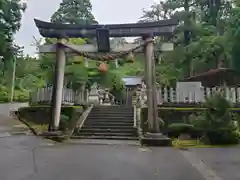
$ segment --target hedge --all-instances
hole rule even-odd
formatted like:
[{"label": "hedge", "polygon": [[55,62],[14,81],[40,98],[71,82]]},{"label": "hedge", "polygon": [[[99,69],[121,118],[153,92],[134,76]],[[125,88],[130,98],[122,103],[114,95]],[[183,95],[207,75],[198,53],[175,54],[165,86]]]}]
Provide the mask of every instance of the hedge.
[{"label": "hedge", "polygon": [[232,130],[233,129],[227,128],[223,128],[221,129],[207,130],[206,133],[207,141],[210,141],[206,143],[208,143],[212,145],[219,145],[234,144],[238,144],[239,142],[239,136],[237,132]]},{"label": "hedge", "polygon": [[203,132],[199,129],[195,128],[193,125],[184,123],[175,123],[171,124],[166,128],[165,133],[166,134],[170,137],[178,138],[181,134],[187,134],[192,138],[198,138],[202,136],[203,134]]},{"label": "hedge", "polygon": [[[168,126],[169,124],[176,123],[180,123],[184,122],[184,117],[188,117],[191,114],[195,112],[189,111],[184,111],[184,112],[180,110],[168,109],[166,110],[165,108],[164,110],[159,108],[158,111],[158,115],[164,122],[165,126]],[[147,108],[142,108],[141,111],[141,127],[143,130],[143,132],[147,132],[146,131],[148,127],[148,124],[146,122],[148,118],[147,116],[148,114],[147,110],[149,109]]]},{"label": "hedge", "polygon": [[[207,108],[195,107],[158,107],[158,116],[164,121],[165,125],[166,126],[167,126],[174,123],[183,123],[188,119],[189,115],[194,114],[200,111],[205,111],[206,109]],[[141,127],[143,130],[143,132],[146,132],[148,125],[146,122],[148,118],[147,115],[148,114],[147,112],[148,108],[146,107],[142,108],[141,109]],[[231,111],[234,112],[238,113],[240,112],[240,108],[231,108]]]},{"label": "hedge", "polygon": [[[30,107],[24,107],[19,109],[18,111],[18,115],[22,118],[33,123],[38,124],[44,125],[45,124],[49,124],[51,117],[50,106],[32,106]],[[63,106],[61,111],[61,115],[67,116],[69,120],[73,120],[74,119],[82,114],[85,108],[86,107],[80,106]],[[67,123],[70,124],[70,123],[71,122]]]}]

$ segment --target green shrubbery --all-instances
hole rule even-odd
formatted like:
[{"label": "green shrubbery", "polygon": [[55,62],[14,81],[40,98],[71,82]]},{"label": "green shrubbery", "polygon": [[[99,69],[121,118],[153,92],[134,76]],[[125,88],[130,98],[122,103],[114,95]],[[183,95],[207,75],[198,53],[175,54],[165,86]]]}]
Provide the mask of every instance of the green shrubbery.
[{"label": "green shrubbery", "polygon": [[167,127],[165,132],[168,136],[172,138],[176,138],[180,136],[182,134],[187,134],[192,138],[197,138],[201,137],[201,130],[197,128],[190,124],[184,123],[174,123],[172,124],[171,124]]},{"label": "green shrubbery", "polygon": [[[207,101],[202,105],[205,109],[198,112],[193,112],[189,115],[185,114],[183,119],[178,122],[170,122],[168,113],[164,111],[160,114],[165,122],[165,126],[161,128],[161,131],[170,137],[176,138],[183,134],[186,134],[190,136],[190,138],[199,139],[206,144],[216,145],[231,144],[236,144],[239,142],[240,134],[240,120],[239,115],[235,112],[231,111],[232,106],[230,102],[223,97],[222,95],[218,93],[205,100]],[[141,126],[144,132],[146,132],[149,126],[145,123],[147,119],[147,109],[145,108],[142,112],[142,117]],[[169,112],[178,114],[178,111],[171,111]],[[167,118],[167,122],[164,115],[168,115]]]},{"label": "green shrubbery", "polygon": [[[24,119],[29,122],[33,123],[37,125],[45,125],[49,124],[50,120],[50,114],[51,116],[50,110],[50,106],[30,106],[32,107],[28,107],[20,108],[18,112],[19,117]],[[60,122],[60,127],[59,127],[61,131],[66,131],[75,127],[76,122],[83,112],[87,107],[83,106],[63,106],[61,111]]]},{"label": "green shrubbery", "polygon": [[[24,92],[19,90],[15,90],[14,92],[14,96],[13,98],[14,102],[28,102],[29,100],[29,92]],[[0,87],[0,103],[5,103],[9,102],[10,94],[10,89],[8,89],[4,87]]]},{"label": "green shrubbery", "polygon": [[217,93],[210,98],[208,98],[205,104],[206,110],[206,111],[190,116],[190,124],[197,128],[201,131],[202,135],[202,139],[203,139],[205,143],[214,144],[235,144],[239,142],[239,127],[237,121],[239,120],[238,115],[234,114],[229,110],[232,106],[229,101],[227,101],[224,97]]}]

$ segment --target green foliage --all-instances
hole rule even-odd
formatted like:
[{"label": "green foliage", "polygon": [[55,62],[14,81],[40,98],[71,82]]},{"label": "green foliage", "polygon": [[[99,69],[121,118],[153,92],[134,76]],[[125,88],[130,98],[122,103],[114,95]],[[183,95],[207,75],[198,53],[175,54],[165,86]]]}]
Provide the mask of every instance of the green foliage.
[{"label": "green foliage", "polygon": [[239,130],[240,130],[235,124],[235,122],[236,118],[233,118],[233,116],[229,109],[230,107],[231,109],[231,105],[221,94],[217,93],[215,95],[210,98],[208,98],[204,106],[208,109],[204,112],[199,114],[192,116],[191,115],[190,122],[194,127],[201,129],[205,141],[211,144],[233,144],[238,143],[239,137]]},{"label": "green foliage", "polygon": [[66,130],[70,120],[70,117],[64,114],[61,114],[60,119],[59,130],[61,131],[65,131]]},{"label": "green foliage", "polygon": [[91,11],[92,10],[92,6],[90,1],[88,0],[63,0],[61,4],[60,5],[59,9],[55,12],[51,18],[51,21],[54,22],[61,23],[80,24],[96,24],[97,22],[94,17]]},{"label": "green foliage", "polygon": [[[145,9],[141,18],[141,21],[152,21],[161,19],[178,18],[182,22],[176,30],[174,38],[169,40],[175,44],[173,52],[162,53],[161,64],[156,67],[157,82],[165,85],[172,86],[179,80],[187,76],[201,73],[218,67],[221,62],[226,67],[237,68],[240,61],[238,60],[239,54],[238,22],[240,18],[238,11],[238,7],[233,7],[231,2],[225,0],[221,1],[217,0],[214,4],[208,3],[211,1],[187,0],[168,0],[163,2],[153,4],[149,9]],[[161,47],[157,40],[168,41],[168,39],[160,38],[156,38],[155,42],[156,58],[158,58],[159,53],[156,51]]]},{"label": "green foliage", "polygon": [[[20,117],[23,118],[32,123],[35,125],[45,125],[45,126],[49,124],[51,118],[50,117],[50,107],[48,106],[32,106],[34,107],[21,108],[19,111]],[[61,110],[60,122],[59,126],[59,130],[64,132],[70,131],[75,128],[76,124],[76,123],[82,114],[84,110],[83,106],[63,106]]]},{"label": "green foliage", "polygon": [[195,127],[197,127],[201,129],[207,128],[208,126],[208,124],[206,120],[205,119],[205,112],[197,112],[199,113],[191,114],[188,119],[190,123],[191,124]]},{"label": "green foliage", "polygon": [[239,142],[239,133],[236,131],[234,131],[230,128],[223,128],[221,129],[213,129],[206,131],[206,134],[205,134],[207,138],[206,140],[211,144],[214,145],[221,145],[234,144],[238,144]]},{"label": "green foliage", "polygon": [[217,93],[215,95],[207,99],[205,105],[207,109],[207,110],[204,115],[208,123],[209,128],[215,128],[213,129],[227,127],[231,128],[232,126],[232,118],[231,113],[229,109],[230,108],[232,107],[229,101],[226,100],[221,94]]},{"label": "green foliage", "polygon": [[[144,9],[143,14],[139,21],[151,21],[172,18],[177,18],[182,22],[175,32],[174,37],[170,41],[174,43],[175,49],[171,52],[162,53],[161,63],[156,65],[157,82],[170,86],[174,86],[176,82],[186,76],[193,75],[215,68],[221,63],[226,67],[234,68],[238,70],[240,66],[239,55],[240,50],[239,47],[240,35],[239,30],[240,16],[239,1],[216,0],[214,4],[197,0],[168,0],[166,1],[153,4],[149,9]],[[22,56],[21,49],[13,43],[13,36],[20,27],[20,22],[22,13],[27,6],[18,0],[11,1],[5,0],[0,3],[0,8],[3,14],[1,17],[0,42],[1,43],[0,54],[3,57],[0,63],[1,72],[0,77],[0,101],[7,101],[11,87],[11,80],[13,65],[13,58],[17,59],[17,65],[15,93],[15,100],[28,100],[29,92],[43,86],[52,85],[53,81],[53,72],[56,58],[55,55],[43,54],[39,56],[38,61],[34,58]],[[144,59],[143,55],[135,55],[135,61],[131,64],[125,62],[126,58],[122,57],[119,61],[120,68],[116,68],[113,62],[108,64],[108,72],[104,74],[98,72],[98,63],[95,61],[89,61],[89,68],[84,67],[84,57],[74,57],[74,55],[68,55],[66,70],[66,86],[76,90],[83,87],[89,87],[92,83],[96,82],[115,91],[118,88],[116,95],[123,93],[121,79],[123,76],[140,75],[144,75]],[[63,0],[56,12],[51,17],[52,22],[79,24],[93,24],[97,23],[95,18],[92,13],[92,6],[90,0]],[[155,39],[155,58],[157,62],[159,54],[159,49],[162,41],[168,41],[169,39],[159,37]],[[69,40],[71,43],[80,45],[86,43],[88,39],[75,38]],[[112,38],[110,42],[117,45],[125,43],[127,39],[121,38]],[[44,43],[48,44],[55,43],[58,39],[46,39]]]},{"label": "green foliage", "polygon": [[[25,120],[36,125],[45,125],[49,124],[50,120],[50,114],[51,116],[50,110],[50,106],[33,106],[29,107],[19,108],[19,116]],[[60,130],[65,131],[67,130],[75,127],[77,121],[82,114],[84,110],[84,107],[82,106],[63,106],[61,110],[60,123]]]},{"label": "green foliage", "polygon": [[21,55],[21,48],[15,44],[14,43],[14,36],[16,32],[20,29],[20,26],[22,15],[26,7],[26,4],[21,2],[21,0],[2,0],[0,3],[0,9],[1,13],[0,18],[0,71],[1,69],[0,78],[0,85],[1,83],[0,92],[0,102],[4,102],[8,101],[9,97],[10,86],[9,82],[11,82],[10,79],[13,65],[13,61],[16,57]]},{"label": "green foliage", "polygon": [[172,137],[177,138],[181,135],[184,134],[188,135],[193,138],[199,137],[201,135],[201,131],[193,126],[194,125],[183,123],[172,123],[174,124],[170,124],[167,128],[166,132],[168,136]]},{"label": "green foliage", "polygon": [[1,13],[0,20],[0,56],[2,56],[2,59],[1,59],[4,63],[4,67],[6,68],[8,63],[17,52],[18,51],[16,51],[18,47],[14,45],[13,41],[14,35],[20,28],[21,18],[22,18],[22,14],[26,7],[26,4],[24,4],[19,0],[15,0],[11,1],[7,0],[2,0],[0,3],[0,7]]}]

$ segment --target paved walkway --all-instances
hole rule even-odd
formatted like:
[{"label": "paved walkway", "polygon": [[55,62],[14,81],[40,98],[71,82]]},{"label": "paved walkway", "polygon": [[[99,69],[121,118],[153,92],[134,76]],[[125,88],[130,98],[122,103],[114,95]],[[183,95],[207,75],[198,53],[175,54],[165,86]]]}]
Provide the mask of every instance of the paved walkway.
[{"label": "paved walkway", "polygon": [[[26,129],[17,120],[0,117],[0,150],[0,179],[3,180],[160,180],[230,180],[240,180],[240,148],[210,149],[191,149],[188,151],[183,151],[171,148],[148,148],[140,147],[138,143],[134,142],[108,141],[90,140],[72,141],[68,143],[58,144],[32,136],[11,134],[22,128],[24,132]],[[7,132],[11,135],[6,135]]]},{"label": "paved walkway", "polygon": [[224,180],[240,180],[240,145],[239,147],[223,148],[210,148],[212,149],[207,148],[191,149],[190,151],[197,155],[199,159],[201,159],[202,162],[206,164],[220,177]]},{"label": "paved walkway", "polygon": [[65,145],[63,144],[53,145],[39,138],[28,136],[11,136],[13,137],[0,138],[0,179],[7,180],[92,180],[157,180],[161,179],[166,180],[203,180],[201,175],[177,150],[170,148],[155,148],[145,149],[138,146],[116,145],[88,145],[84,144],[72,145]]},{"label": "paved walkway", "polygon": [[30,134],[29,129],[23,124],[18,120],[8,116],[4,115],[0,115],[0,138],[6,137],[14,135],[25,134]]},{"label": "paved walkway", "polygon": [[0,179],[7,180],[98,180],[160,180],[158,179],[170,180],[239,180],[239,174],[240,162],[239,155],[240,149],[235,148],[221,149],[192,149],[188,151],[182,151],[171,148],[145,148],[135,145],[130,146],[125,143],[111,143],[109,140],[108,145],[98,145],[82,143],[68,144],[55,144],[50,141],[43,140],[32,136],[12,136],[10,137],[0,138]]}]

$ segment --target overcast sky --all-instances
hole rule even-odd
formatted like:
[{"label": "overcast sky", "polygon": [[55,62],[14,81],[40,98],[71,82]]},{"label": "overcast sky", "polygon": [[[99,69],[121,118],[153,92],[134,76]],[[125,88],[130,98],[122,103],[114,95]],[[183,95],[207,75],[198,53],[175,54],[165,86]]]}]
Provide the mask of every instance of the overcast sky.
[{"label": "overcast sky", "polygon": [[[98,22],[102,24],[115,23],[127,23],[136,22],[142,14],[142,9],[147,8],[152,4],[153,4],[155,0],[91,0],[93,8],[93,13]],[[35,47],[31,46],[33,40],[33,36],[40,40],[40,36],[33,22],[33,18],[37,18],[41,20],[48,21],[53,13],[58,9],[59,5],[62,0],[27,0],[27,9],[23,16],[21,29],[16,36],[16,42],[21,46],[25,47],[24,51],[26,55],[27,54],[33,55],[36,50]]]}]

